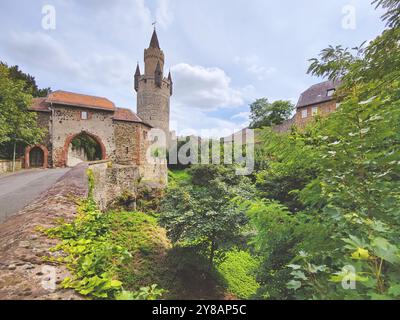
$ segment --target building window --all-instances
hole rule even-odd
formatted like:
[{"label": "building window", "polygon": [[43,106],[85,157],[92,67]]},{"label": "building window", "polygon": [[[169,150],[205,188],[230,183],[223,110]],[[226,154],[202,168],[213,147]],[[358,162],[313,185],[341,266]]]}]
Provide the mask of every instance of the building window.
[{"label": "building window", "polygon": [[308,117],[308,110],[307,109],[303,109],[301,113],[301,116],[303,119]]},{"label": "building window", "polygon": [[81,114],[81,120],[88,120],[88,112],[84,111],[82,111]]},{"label": "building window", "polygon": [[145,140],[147,139],[147,131],[143,131],[143,135]]},{"label": "building window", "polygon": [[129,154],[129,147],[126,147],[126,154]]},{"label": "building window", "polygon": [[327,91],[327,95],[328,97],[332,97],[335,93],[336,90],[335,89],[331,89]]},{"label": "building window", "polygon": [[312,116],[316,116],[318,113],[318,107],[312,107]]}]

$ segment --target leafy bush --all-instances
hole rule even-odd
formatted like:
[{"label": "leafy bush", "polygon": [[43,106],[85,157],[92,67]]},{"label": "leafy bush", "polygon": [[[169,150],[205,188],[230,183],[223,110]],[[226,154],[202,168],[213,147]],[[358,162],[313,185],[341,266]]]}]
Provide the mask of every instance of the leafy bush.
[{"label": "leafy bush", "polygon": [[[69,224],[61,221],[59,226],[45,232],[51,237],[58,238],[63,241],[51,250],[64,253],[61,258],[48,258],[57,262],[66,264],[73,276],[65,278],[61,285],[64,288],[74,289],[83,295],[94,298],[109,299],[119,296],[124,289],[139,290],[144,283],[141,274],[141,269],[137,270],[135,278],[136,282],[132,283],[126,276],[127,267],[132,263],[133,257],[138,258],[138,252],[155,250],[154,240],[148,231],[156,228],[156,219],[141,213],[117,212],[103,213],[98,210],[92,199],[81,201],[77,218]],[[129,293],[138,298],[145,298],[144,289],[137,293]],[[149,298],[159,295],[163,291],[155,290],[155,293],[149,292]],[[143,277],[151,283],[151,277]]]}]

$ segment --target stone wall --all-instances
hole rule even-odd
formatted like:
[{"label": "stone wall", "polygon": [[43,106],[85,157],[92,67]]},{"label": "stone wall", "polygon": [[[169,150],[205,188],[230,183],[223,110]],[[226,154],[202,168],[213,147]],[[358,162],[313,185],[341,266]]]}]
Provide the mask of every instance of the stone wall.
[{"label": "stone wall", "polygon": [[[0,160],[0,174],[2,174],[13,171],[12,170],[13,162],[12,160]],[[15,170],[21,170],[23,165],[23,159],[17,159],[15,165]]]},{"label": "stone wall", "polygon": [[116,121],[114,123],[114,128],[115,144],[116,148],[115,152],[115,156],[117,163],[122,164],[139,164],[141,159],[141,151],[140,147],[143,133],[141,132],[142,126],[138,124],[130,122]]},{"label": "stone wall", "polygon": [[46,134],[41,144],[42,145],[46,147],[48,151],[48,160],[47,167],[51,167],[53,159],[52,160],[52,155],[51,134],[51,113],[49,112],[38,112],[37,115],[37,122],[39,127],[44,129],[46,130]]},{"label": "stone wall", "polygon": [[133,197],[137,197],[138,186],[140,182],[140,176],[139,167],[132,165],[122,165],[114,164],[110,161],[101,161],[103,162],[91,163],[88,168],[93,171],[94,181],[93,197],[101,210],[105,210],[117,199],[126,194],[128,194]]},{"label": "stone wall", "polygon": [[274,126],[272,128],[273,131],[279,133],[285,133],[290,131],[291,129],[295,124],[295,117],[292,117],[294,118],[284,121],[282,124]]},{"label": "stone wall", "polygon": [[[104,159],[115,159],[115,149],[113,119],[113,112],[72,107],[66,107],[58,105],[55,108],[53,123],[53,162],[54,166],[59,167],[65,166],[67,161],[69,144],[75,136],[83,132],[85,132],[99,142],[105,154],[103,156]],[[81,120],[81,114],[82,110],[88,112],[88,120]]]}]

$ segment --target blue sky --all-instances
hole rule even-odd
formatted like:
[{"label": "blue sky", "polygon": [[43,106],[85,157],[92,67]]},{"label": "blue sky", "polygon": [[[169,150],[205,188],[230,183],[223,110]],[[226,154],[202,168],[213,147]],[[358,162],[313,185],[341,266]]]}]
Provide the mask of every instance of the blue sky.
[{"label": "blue sky", "polygon": [[[148,46],[152,31],[152,22],[157,19],[160,44],[166,55],[166,69],[171,69],[175,85],[175,92],[171,104],[171,127],[181,133],[194,133],[206,135],[223,136],[228,132],[242,128],[248,124],[249,104],[257,98],[266,97],[271,100],[286,99],[296,102],[301,92],[320,80],[307,75],[308,59],[317,56],[320,50],[330,45],[340,44],[353,47],[373,38],[382,32],[384,26],[380,19],[381,12],[375,11],[369,0],[249,0],[68,0],[0,0],[0,60],[19,65],[23,70],[35,76],[39,86],[107,97],[121,107],[128,107],[136,111],[136,95],[133,89],[133,75],[138,60],[143,71],[143,49]],[[45,30],[42,26],[42,9],[44,5],[53,5],[56,11],[56,30]],[[354,16],[354,28],[344,28],[342,22],[349,14],[349,7]]]}]

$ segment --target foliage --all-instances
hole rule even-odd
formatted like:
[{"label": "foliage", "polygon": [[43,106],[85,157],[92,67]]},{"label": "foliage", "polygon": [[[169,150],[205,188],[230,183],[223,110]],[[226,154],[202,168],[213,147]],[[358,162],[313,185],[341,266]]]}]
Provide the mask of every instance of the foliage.
[{"label": "foliage", "polygon": [[167,229],[168,235],[174,243],[189,242],[196,246],[200,245],[206,253],[212,266],[215,254],[219,249],[221,252],[235,242],[240,235],[246,223],[246,217],[234,200],[238,198],[251,198],[253,192],[248,179],[240,176],[235,176],[235,168],[211,165],[201,165],[192,167],[189,171],[191,178],[190,183],[173,184],[169,187],[161,208],[160,223]]},{"label": "foliage", "polygon": [[84,150],[85,153],[89,161],[101,160],[102,156],[102,152],[101,148],[99,144],[95,139],[84,133],[82,133],[73,139],[71,143],[72,145],[73,150]]},{"label": "foliage", "polygon": [[292,102],[288,101],[279,100],[271,103],[266,98],[262,98],[257,100],[250,105],[251,113],[250,115],[251,123],[250,127],[253,129],[261,128],[267,126],[277,125],[281,124],[286,120],[290,118],[295,108]]},{"label": "foliage", "polygon": [[381,7],[386,10],[386,11],[382,18],[383,20],[387,21],[387,26],[391,28],[399,28],[400,26],[400,1],[398,0],[374,0],[372,4],[376,4],[376,7]]},{"label": "foliage", "polygon": [[256,293],[260,286],[255,279],[255,272],[259,266],[259,261],[246,251],[233,250],[228,252],[222,262],[217,265],[217,270],[223,278],[227,286],[227,290],[240,299],[251,299]]},{"label": "foliage", "polygon": [[13,66],[9,67],[6,63],[0,61],[0,66],[6,67],[8,69],[10,78],[14,81],[22,81],[24,82],[23,91],[28,94],[32,95],[34,97],[47,97],[48,94],[51,93],[51,89],[49,88],[40,89],[38,86],[34,77],[21,71],[18,66]]},{"label": "foliage", "polygon": [[296,255],[299,251],[304,250],[314,251],[325,250],[327,251],[334,247],[334,243],[328,236],[329,229],[324,225],[323,221],[304,214],[293,214],[284,206],[275,201],[265,200],[259,200],[257,201],[251,201],[244,204],[251,223],[254,227],[256,232],[250,244],[254,251],[259,257],[261,262],[260,267],[257,272],[257,279],[261,286],[258,292],[258,296],[262,298],[275,299],[287,299],[292,297],[291,292],[286,288],[286,284],[291,278],[289,270],[286,267]]},{"label": "foliage", "polygon": [[[263,181],[271,178],[284,177],[295,161],[288,146],[294,134],[305,150],[304,154],[298,152],[294,143],[293,154],[297,154],[299,177],[304,176],[304,169],[309,168],[311,162],[314,171],[302,184],[297,182],[284,189],[281,196],[274,198],[274,189],[258,183],[262,197],[281,201],[290,208],[286,209],[279,204],[272,202],[256,203],[249,207],[249,214],[258,231],[254,239],[255,250],[267,263],[263,265],[270,277],[261,278],[262,289],[260,293],[267,297],[306,299],[399,299],[399,270],[400,248],[398,244],[399,235],[400,167],[400,52],[399,48],[400,30],[392,27],[367,45],[355,49],[355,54],[341,47],[331,47],[323,51],[320,58],[312,60],[310,72],[316,75],[342,80],[336,97],[341,101],[338,111],[303,131],[280,137],[282,142],[274,147],[274,138],[265,142],[265,154],[270,156],[267,168],[261,177]],[[284,196],[294,195],[301,206],[293,206]],[[356,287],[350,288],[342,284],[352,278]],[[282,288],[282,282],[286,280],[286,289]],[[274,248],[280,256],[273,256]],[[308,157],[307,161],[303,162],[301,157]]]},{"label": "foliage", "polygon": [[[60,225],[45,232],[48,236],[60,239],[63,241],[51,250],[55,252],[60,252],[64,254],[59,258],[47,258],[51,261],[66,264],[73,276],[65,278],[61,285],[65,288],[73,288],[81,294],[92,298],[109,299],[117,298],[150,299],[159,298],[165,291],[154,286],[147,287],[148,283],[157,278],[150,271],[156,263],[150,256],[158,256],[161,249],[168,245],[160,238],[156,218],[137,212],[117,212],[103,213],[99,211],[93,200],[90,198],[80,203],[78,215],[71,223],[60,221]],[[89,170],[89,183],[92,190],[93,184],[93,176]],[[144,261],[139,260],[142,255],[148,256]],[[141,261],[141,266],[136,265],[137,261]]]},{"label": "foliage", "polygon": [[44,136],[44,130],[38,127],[36,119],[36,114],[28,111],[28,107],[32,101],[32,96],[24,91],[25,83],[21,80],[15,80],[10,76],[10,72],[5,65],[0,64],[0,144],[7,143],[12,143],[16,142],[24,144],[34,144],[40,141]]},{"label": "foliage", "polygon": [[183,183],[189,180],[190,180],[190,176],[187,170],[170,170],[168,173],[169,182],[172,183]]},{"label": "foliage", "polygon": [[[260,142],[257,146],[256,153],[256,161],[258,169],[255,175],[257,189],[261,197],[278,201],[287,206],[294,212],[301,210],[304,205],[299,201],[298,192],[314,179],[316,178],[320,170],[319,164],[315,162],[315,158],[318,157],[318,150],[311,144],[307,135],[302,135],[295,131],[285,134],[278,134],[269,129],[265,129],[259,132]],[[260,165],[262,161],[266,161],[266,165]]]},{"label": "foliage", "polygon": [[139,291],[135,292],[123,291],[122,292],[117,294],[116,296],[116,300],[157,300],[163,296],[166,292],[167,291],[163,289],[159,289],[155,284],[148,287],[142,287]]}]

